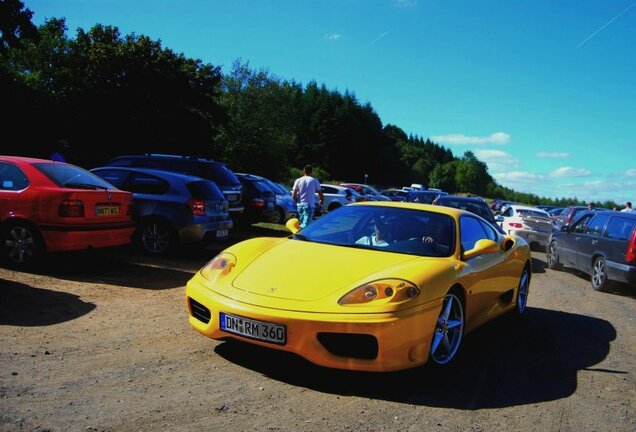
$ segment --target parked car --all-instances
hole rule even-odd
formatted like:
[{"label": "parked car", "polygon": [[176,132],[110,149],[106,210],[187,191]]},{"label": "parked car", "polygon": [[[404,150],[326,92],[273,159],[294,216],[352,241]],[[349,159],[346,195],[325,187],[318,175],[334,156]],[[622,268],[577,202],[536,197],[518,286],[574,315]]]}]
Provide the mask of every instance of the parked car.
[{"label": "parked car", "polygon": [[408,194],[407,192],[400,189],[386,189],[381,191],[380,191],[384,196],[388,197],[391,201],[402,202],[406,201],[406,197]]},{"label": "parked car", "polygon": [[[389,202],[366,202],[345,206],[326,215],[299,231],[298,219],[287,222],[292,234],[286,238],[259,238],[236,244],[213,259],[187,283],[186,294],[189,324],[205,336],[220,340],[231,339],[293,353],[324,367],[381,372],[417,367],[429,361],[438,365],[448,365],[455,359],[465,336],[479,326],[506,313],[523,314],[526,309],[532,270],[530,249],[523,239],[513,240],[496,232],[487,222],[474,214],[447,207]],[[359,243],[377,229],[378,225],[395,230],[389,242]],[[434,242],[423,241],[432,232],[436,233]],[[506,319],[498,325],[511,325]],[[479,349],[470,350],[480,356]]]},{"label": "parked car", "polygon": [[322,184],[321,187],[324,197],[323,208],[326,211],[331,211],[354,202],[364,201],[363,197],[351,188],[328,184]]},{"label": "parked car", "polygon": [[391,199],[383,195],[371,186],[362,184],[354,183],[342,183],[341,186],[350,188],[354,190],[364,197],[369,201],[391,201]]},{"label": "parked car", "polygon": [[275,193],[276,201],[275,207],[278,214],[277,222],[284,223],[288,220],[298,216],[297,207],[297,203],[293,200],[291,192],[286,188],[266,178],[263,178],[270,187],[271,190]]},{"label": "parked car", "polygon": [[[569,206],[564,209],[554,221],[554,226],[556,230],[560,230],[564,226],[569,226],[571,222],[572,222],[578,218],[577,214],[581,212],[589,210],[587,206]],[[606,211],[609,209],[601,208],[595,208],[591,211]]]},{"label": "parked car", "polygon": [[538,245],[544,248],[548,245],[550,236],[552,233],[552,223],[547,212],[538,208],[513,204],[507,207],[501,215],[496,218],[505,233],[524,238],[532,247]]},{"label": "parked car", "polygon": [[565,225],[559,230],[552,234],[548,248],[547,256],[548,268],[557,269],[563,266],[574,268],[591,275],[591,284],[593,289],[599,291],[607,291],[611,286],[611,282],[615,281],[636,284],[636,214],[624,212],[603,211],[593,212],[585,210],[569,225]]},{"label": "parked car", "polygon": [[406,198],[406,202],[414,202],[426,204],[432,204],[435,199],[443,195],[447,195],[447,192],[441,192],[424,190],[422,191],[409,191]]},{"label": "parked car", "polygon": [[536,207],[540,209],[544,210],[549,213],[550,211],[555,209],[559,207],[558,206],[550,205],[537,205]]},{"label": "parked car", "polygon": [[465,197],[449,195],[445,195],[437,198],[433,203],[435,205],[439,205],[461,209],[471,212],[480,216],[492,224],[494,228],[498,230],[501,234],[505,234],[502,228],[496,223],[494,216],[487,203],[481,197]]},{"label": "parked car", "polygon": [[0,156],[0,228],[3,258],[16,265],[24,265],[36,259],[44,252],[65,251],[118,246],[130,243],[134,228],[131,212],[132,193],[119,190],[95,175],[79,167],[70,164],[22,157]]},{"label": "parked car", "polygon": [[110,160],[107,164],[109,166],[132,167],[158,169],[183,173],[210,180],[216,183],[222,192],[229,204],[229,211],[234,215],[241,213],[244,209],[242,202],[242,187],[241,183],[234,173],[223,163],[210,159],[187,156],[158,154],[147,154],[145,155],[133,155],[119,156]]},{"label": "parked car", "polygon": [[138,244],[151,254],[161,254],[174,250],[182,244],[203,242],[228,238],[233,224],[229,214],[227,201],[215,183],[205,179],[175,172],[140,168],[110,167],[100,167],[90,171],[121,189],[133,192],[133,213],[137,228],[134,238]]},{"label": "parked car", "polygon": [[279,215],[276,209],[276,195],[269,185],[268,180],[260,176],[242,173],[235,174],[243,186],[243,200],[242,204],[245,209],[242,215],[238,218],[241,222],[249,224],[257,222],[274,222],[278,220]]}]

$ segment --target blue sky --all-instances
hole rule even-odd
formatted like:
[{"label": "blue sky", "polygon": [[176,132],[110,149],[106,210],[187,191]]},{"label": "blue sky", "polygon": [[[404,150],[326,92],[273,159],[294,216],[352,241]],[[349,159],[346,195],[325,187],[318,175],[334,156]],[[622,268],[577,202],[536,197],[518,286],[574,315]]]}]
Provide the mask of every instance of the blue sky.
[{"label": "blue sky", "polygon": [[144,34],[163,41],[164,46],[221,67],[226,73],[238,57],[255,68],[266,68],[279,77],[304,83],[314,80],[331,88],[355,93],[361,102],[370,102],[384,122],[397,125],[409,133],[431,139],[451,149],[458,157],[469,149],[489,165],[489,172],[503,185],[544,196],[636,202],[636,0],[286,0],[200,0],[196,1],[136,0],[22,0],[33,12],[36,25],[51,17],[66,17],[71,37],[78,27],[87,29],[97,23],[118,26],[123,33]]}]

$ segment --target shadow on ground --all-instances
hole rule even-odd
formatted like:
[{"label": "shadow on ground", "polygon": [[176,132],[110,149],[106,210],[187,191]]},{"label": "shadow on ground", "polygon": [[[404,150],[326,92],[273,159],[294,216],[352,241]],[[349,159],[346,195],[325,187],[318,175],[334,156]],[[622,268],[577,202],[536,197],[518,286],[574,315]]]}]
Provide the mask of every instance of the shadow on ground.
[{"label": "shadow on ground", "polygon": [[96,306],[91,303],[84,302],[76,295],[32,287],[28,285],[0,279],[0,294],[3,298],[0,302],[0,325],[23,326],[30,327],[57,324],[78,318],[92,311]]},{"label": "shadow on ground", "polygon": [[46,254],[40,261],[21,271],[73,281],[92,283],[101,283],[129,288],[156,290],[168,289],[185,286],[187,282],[201,267],[222,250],[241,240],[260,236],[279,237],[288,235],[288,232],[266,226],[254,225],[234,232],[233,237],[227,241],[211,243],[206,245],[191,245],[183,247],[169,255],[153,256],[133,246],[110,249],[88,250],[72,252]]},{"label": "shadow on ground", "polygon": [[229,341],[216,346],[215,351],[227,360],[289,384],[341,395],[351,395],[426,406],[474,410],[484,408],[497,408],[549,401],[568,397],[577,390],[577,371],[585,369],[600,373],[627,373],[602,369],[588,369],[605,359],[616,334],[614,327],[605,320],[575,314],[528,307],[526,314],[521,319],[502,317],[467,336],[456,362],[447,368],[439,368],[432,364],[401,372],[379,374],[334,370],[316,366],[295,355],[233,341]]}]

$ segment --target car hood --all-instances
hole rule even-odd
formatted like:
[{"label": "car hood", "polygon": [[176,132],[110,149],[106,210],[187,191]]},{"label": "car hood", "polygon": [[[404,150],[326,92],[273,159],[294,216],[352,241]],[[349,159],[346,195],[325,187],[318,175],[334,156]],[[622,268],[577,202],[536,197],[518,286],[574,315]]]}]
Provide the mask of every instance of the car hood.
[{"label": "car hood", "polygon": [[287,300],[306,302],[316,301],[333,293],[354,288],[362,283],[375,280],[390,268],[417,258],[409,255],[344,247],[289,239],[266,251],[244,267],[231,283],[233,287],[256,295]]}]

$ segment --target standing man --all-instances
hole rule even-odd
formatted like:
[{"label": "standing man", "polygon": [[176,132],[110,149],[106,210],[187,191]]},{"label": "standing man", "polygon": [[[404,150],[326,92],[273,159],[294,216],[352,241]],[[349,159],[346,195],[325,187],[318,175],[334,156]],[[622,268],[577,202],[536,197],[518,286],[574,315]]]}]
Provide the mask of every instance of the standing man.
[{"label": "standing man", "polygon": [[622,212],[627,212],[632,213],[636,212],[632,207],[632,203],[628,201],[628,202],[625,203],[625,208],[620,211]]},{"label": "standing man", "polygon": [[319,203],[322,205],[324,197],[319,181],[312,177],[313,169],[311,165],[306,165],[303,170],[304,175],[295,181],[293,187],[293,198],[297,205],[298,214],[300,222],[300,228],[303,228],[312,222],[315,209],[315,194],[317,193],[320,198]]},{"label": "standing man", "polygon": [[57,150],[52,154],[50,159],[54,161],[63,162],[67,162],[67,159],[70,148],[70,146],[66,140],[59,140],[57,143]]}]

